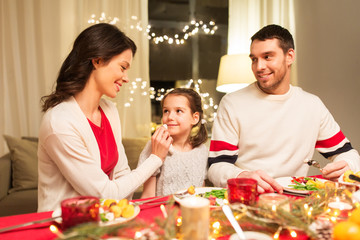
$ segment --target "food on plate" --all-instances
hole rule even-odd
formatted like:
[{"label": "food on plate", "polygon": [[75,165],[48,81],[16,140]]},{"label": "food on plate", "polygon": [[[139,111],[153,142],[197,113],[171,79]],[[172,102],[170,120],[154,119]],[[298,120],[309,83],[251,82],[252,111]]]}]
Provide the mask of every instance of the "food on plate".
[{"label": "food on plate", "polygon": [[197,196],[203,197],[209,199],[210,203],[210,206],[219,206],[217,199],[226,199],[227,197],[227,190],[225,189],[211,189],[213,190],[203,193],[197,194]]},{"label": "food on plate", "polygon": [[356,183],[356,181],[350,179],[349,176],[351,174],[353,174],[359,177],[360,177],[360,171],[359,171],[355,173],[351,170],[347,170],[343,175],[343,181],[346,182],[352,183]]},{"label": "food on plate", "polygon": [[129,204],[123,209],[122,216],[122,217],[129,218],[133,216],[135,212],[135,208],[134,205]]},{"label": "food on plate", "polygon": [[135,209],[134,205],[130,204],[128,200],[126,199],[117,200],[111,199],[107,199],[105,200],[99,202],[101,202],[100,211],[100,217],[102,222],[106,222],[116,220],[114,219],[122,217],[124,218],[128,218],[132,217],[135,213]]},{"label": "food on plate", "polygon": [[111,204],[116,204],[116,200],[114,199],[108,199],[104,200],[104,201],[102,205],[108,207],[110,207]]},{"label": "food on plate", "polygon": [[199,197],[203,197],[209,199],[210,203],[210,207],[219,206],[223,205],[223,200],[228,197],[227,196],[227,189],[222,188],[204,187],[199,187],[197,188],[191,185],[188,189],[180,191],[179,192],[174,194],[174,197],[176,201],[181,201],[181,199],[191,196]]},{"label": "food on plate", "polygon": [[117,204],[119,207],[124,208],[128,205],[129,205],[129,203],[128,199],[123,199],[119,200],[119,202]]},{"label": "food on plate", "polygon": [[194,195],[195,193],[195,186],[191,185],[187,190],[187,191],[190,195]]},{"label": "food on plate", "polygon": [[205,192],[203,197],[207,198],[211,196],[213,196],[217,198],[223,199],[227,197],[226,194],[227,196],[227,190],[225,189],[214,189],[209,192]]},{"label": "food on plate", "polygon": [[113,205],[109,208],[110,209],[108,210],[114,214],[114,218],[117,218],[121,217],[122,212],[122,208],[117,205]]},{"label": "food on plate", "polygon": [[297,190],[314,191],[324,188],[324,182],[323,182],[318,179],[314,177],[292,177],[291,183],[295,183],[288,186],[291,187]]}]

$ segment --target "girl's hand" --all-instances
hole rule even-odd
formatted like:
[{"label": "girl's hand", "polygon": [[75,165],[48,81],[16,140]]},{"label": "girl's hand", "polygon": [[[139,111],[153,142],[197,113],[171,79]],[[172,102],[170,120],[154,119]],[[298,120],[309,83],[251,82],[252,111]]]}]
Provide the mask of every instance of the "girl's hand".
[{"label": "girl's hand", "polygon": [[161,161],[164,161],[168,153],[170,146],[173,141],[173,140],[168,131],[165,127],[161,126],[163,127],[158,128],[152,136],[151,139],[152,152],[151,153],[157,156],[163,160]]}]

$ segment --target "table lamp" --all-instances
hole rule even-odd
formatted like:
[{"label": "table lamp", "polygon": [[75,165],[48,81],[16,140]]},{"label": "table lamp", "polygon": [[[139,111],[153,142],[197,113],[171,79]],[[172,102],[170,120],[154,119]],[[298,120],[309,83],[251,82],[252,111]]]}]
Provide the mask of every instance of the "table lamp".
[{"label": "table lamp", "polygon": [[232,92],[247,86],[251,83],[255,81],[254,75],[251,70],[251,60],[247,54],[235,54],[233,55],[225,55],[221,57],[219,70],[217,82],[216,90],[220,92],[226,92],[224,93]]}]

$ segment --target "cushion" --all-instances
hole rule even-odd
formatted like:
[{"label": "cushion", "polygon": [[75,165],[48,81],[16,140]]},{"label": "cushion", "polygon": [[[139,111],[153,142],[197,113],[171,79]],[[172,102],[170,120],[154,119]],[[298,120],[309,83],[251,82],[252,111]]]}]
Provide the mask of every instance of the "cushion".
[{"label": "cushion", "polygon": [[38,185],[38,172],[37,149],[38,143],[33,141],[13,137],[5,135],[4,136],[10,151],[10,156],[12,168],[12,187],[9,191],[9,193],[21,190],[30,189],[36,189]]}]

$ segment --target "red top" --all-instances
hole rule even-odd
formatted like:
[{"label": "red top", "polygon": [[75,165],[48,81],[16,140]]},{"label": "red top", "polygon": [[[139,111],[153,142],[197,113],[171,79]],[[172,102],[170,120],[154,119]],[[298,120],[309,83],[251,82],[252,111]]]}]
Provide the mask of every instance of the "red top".
[{"label": "red top", "polygon": [[101,158],[101,168],[110,178],[110,174],[116,165],[118,161],[118,152],[117,147],[111,126],[106,116],[101,108],[99,107],[101,114],[101,123],[100,127],[91,122],[88,118],[88,120],[95,136],[98,144]]}]

